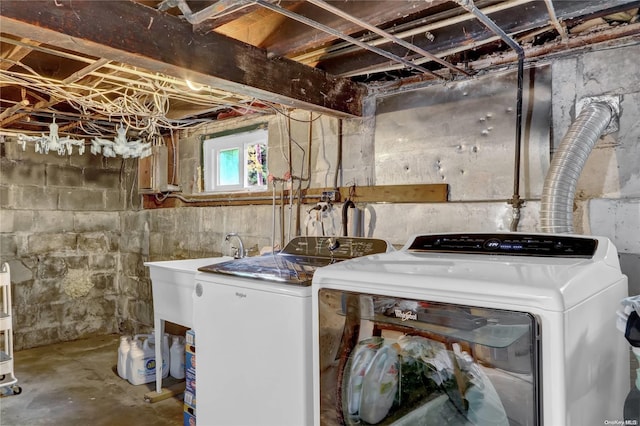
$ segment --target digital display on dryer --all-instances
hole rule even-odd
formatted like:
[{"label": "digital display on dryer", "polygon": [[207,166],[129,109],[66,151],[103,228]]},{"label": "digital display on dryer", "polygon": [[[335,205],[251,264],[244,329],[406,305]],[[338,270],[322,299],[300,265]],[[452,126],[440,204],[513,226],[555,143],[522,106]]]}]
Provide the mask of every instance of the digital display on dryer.
[{"label": "digital display on dryer", "polygon": [[592,258],[597,248],[597,240],[592,238],[537,234],[473,234],[446,234],[417,236],[409,247],[409,251],[421,252],[483,254],[522,255],[532,256],[555,257]]}]

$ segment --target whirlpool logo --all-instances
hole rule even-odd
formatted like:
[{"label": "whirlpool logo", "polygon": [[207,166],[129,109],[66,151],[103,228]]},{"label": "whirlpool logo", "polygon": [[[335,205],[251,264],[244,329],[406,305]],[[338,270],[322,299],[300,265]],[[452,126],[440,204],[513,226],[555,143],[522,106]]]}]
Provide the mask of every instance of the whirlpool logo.
[{"label": "whirlpool logo", "polygon": [[400,309],[396,309],[394,310],[395,316],[396,318],[400,318],[402,322],[409,320],[417,320],[417,314],[414,312],[409,310],[405,311],[403,311]]}]

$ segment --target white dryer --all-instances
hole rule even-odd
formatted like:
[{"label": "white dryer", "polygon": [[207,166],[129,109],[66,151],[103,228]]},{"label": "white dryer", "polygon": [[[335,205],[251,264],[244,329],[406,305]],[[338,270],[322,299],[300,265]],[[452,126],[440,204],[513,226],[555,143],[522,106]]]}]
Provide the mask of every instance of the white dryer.
[{"label": "white dryer", "polygon": [[522,233],[486,234],[457,234],[423,235],[414,237],[399,251],[353,259],[318,270],[313,278],[312,297],[314,340],[314,425],[369,424],[402,425],[444,424],[507,425],[565,425],[608,424],[622,420],[622,408],[629,389],[629,367],[628,344],[616,327],[616,311],[622,298],[627,297],[627,278],[621,273],[616,249],[607,238]]}]

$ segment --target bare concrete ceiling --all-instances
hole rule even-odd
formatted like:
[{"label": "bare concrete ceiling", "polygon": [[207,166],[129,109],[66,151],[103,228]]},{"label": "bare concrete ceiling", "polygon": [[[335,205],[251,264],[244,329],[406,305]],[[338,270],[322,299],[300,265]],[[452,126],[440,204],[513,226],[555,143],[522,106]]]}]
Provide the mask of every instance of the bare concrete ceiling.
[{"label": "bare concrete ceiling", "polygon": [[542,0],[476,1],[464,0],[322,1],[227,0],[209,1],[180,0],[108,1],[76,0],[1,0],[0,5],[0,124],[3,134],[46,132],[54,116],[62,134],[110,136],[121,122],[140,134],[162,133],[233,115],[270,112],[274,109],[301,108],[341,116],[361,116],[363,99],[370,91],[422,81],[462,79],[518,60],[507,42],[468,11],[475,7],[524,49],[527,62],[552,54],[562,54],[601,43],[640,43],[639,1],[611,0]]}]

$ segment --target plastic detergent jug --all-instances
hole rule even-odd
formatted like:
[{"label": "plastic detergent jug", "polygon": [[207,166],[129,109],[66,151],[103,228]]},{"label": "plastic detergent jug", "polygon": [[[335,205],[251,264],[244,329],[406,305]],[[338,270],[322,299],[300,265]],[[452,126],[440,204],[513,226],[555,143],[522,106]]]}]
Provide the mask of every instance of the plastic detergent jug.
[{"label": "plastic detergent jug", "polygon": [[122,378],[126,380],[128,376],[127,371],[127,359],[131,344],[129,336],[120,336],[120,343],[118,351],[118,356],[117,369],[118,375]]},{"label": "plastic detergent jug", "polygon": [[139,340],[134,340],[129,352],[128,363],[128,381],[134,385],[138,385],[148,383],[155,380],[155,349],[150,343],[149,339],[147,337],[142,344]]},{"label": "plastic detergent jug", "polygon": [[170,375],[177,379],[185,379],[185,345],[180,336],[173,336],[171,345],[170,350]]},{"label": "plastic detergent jug", "polygon": [[[168,377],[170,370],[170,359],[171,355],[169,343],[169,333],[164,333],[163,335],[161,351],[162,355],[162,377],[164,378]],[[148,337],[149,342],[153,350],[155,351],[155,335],[153,331]]]}]

